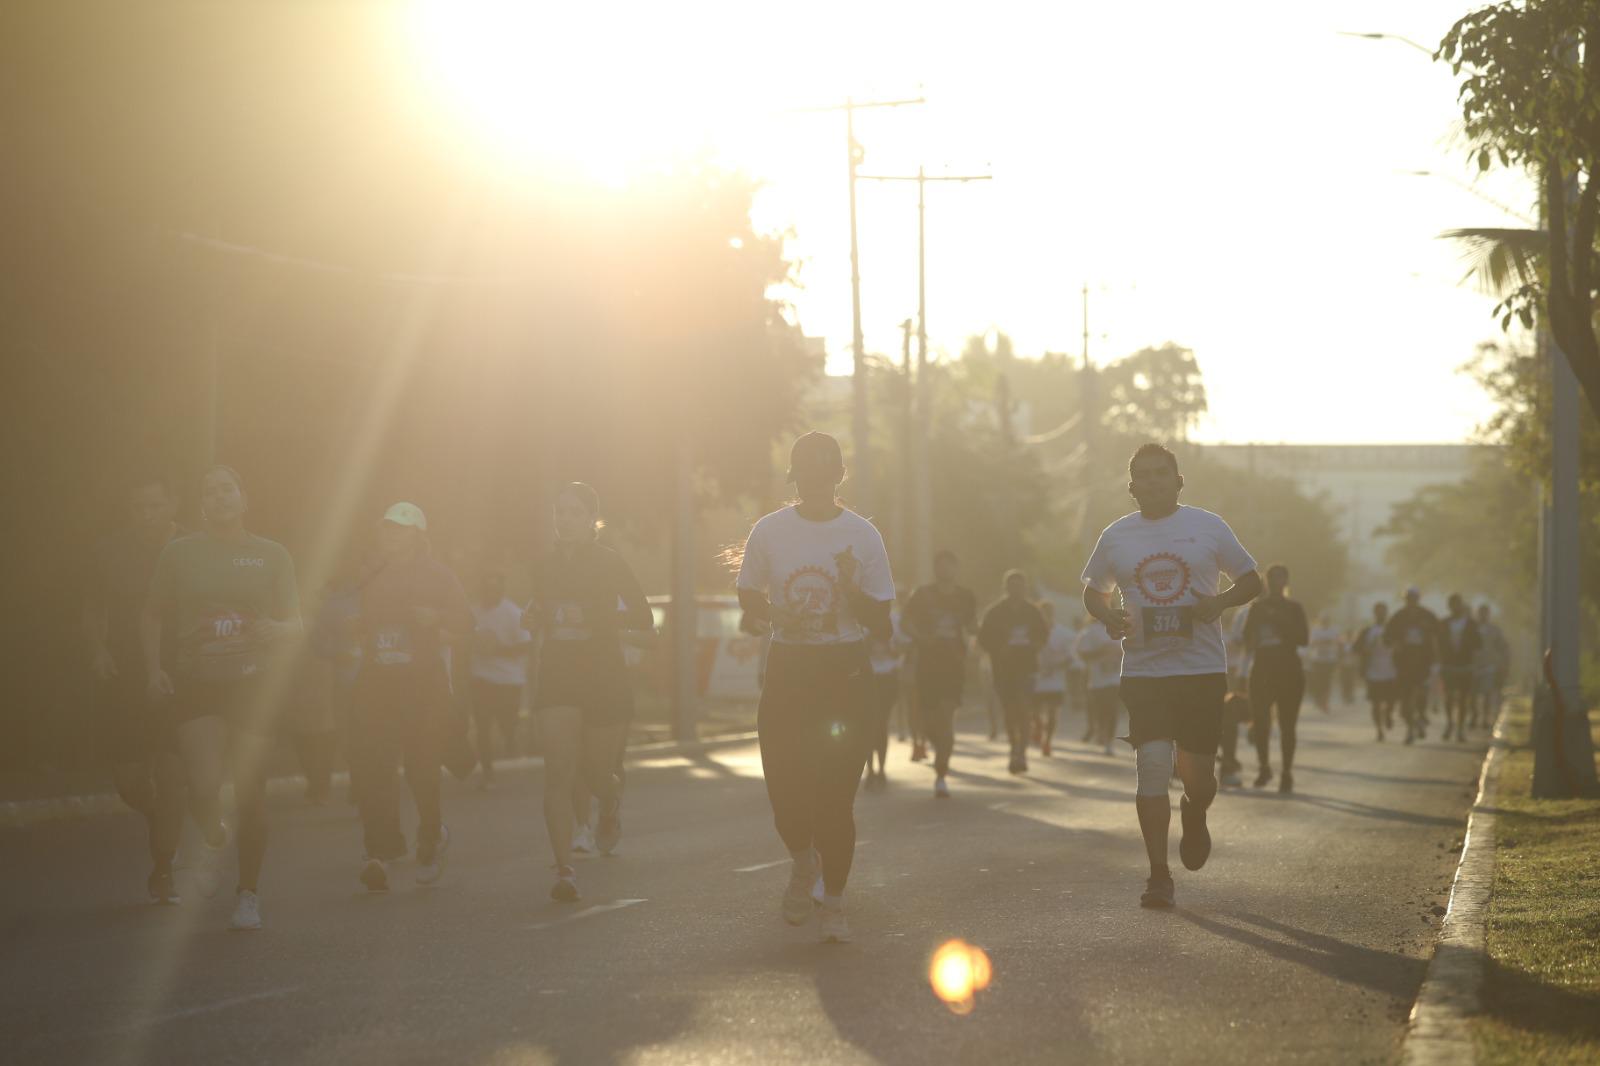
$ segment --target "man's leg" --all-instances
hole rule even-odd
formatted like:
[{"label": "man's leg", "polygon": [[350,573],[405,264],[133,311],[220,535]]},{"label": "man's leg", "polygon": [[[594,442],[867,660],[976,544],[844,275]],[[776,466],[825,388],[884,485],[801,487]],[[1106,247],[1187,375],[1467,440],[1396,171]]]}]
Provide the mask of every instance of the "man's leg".
[{"label": "man's leg", "polygon": [[224,775],[227,735],[225,722],[216,714],[208,714],[182,723],[178,728],[178,743],[188,781],[192,816],[209,846],[216,848],[226,842],[226,831],[222,824],[220,798]]},{"label": "man's leg", "polygon": [[267,826],[265,796],[266,763],[272,744],[271,739],[235,729],[231,736],[232,768],[238,819],[238,891],[256,892],[267,844]]},{"label": "man's leg", "polygon": [[578,775],[582,736],[582,711],[575,707],[547,707],[539,711],[543,739],[545,763],[543,804],[545,821],[554,858],[558,867],[570,866],[573,817],[572,799],[574,780]]},{"label": "man's leg", "polygon": [[1150,874],[1146,890],[1141,897],[1141,905],[1154,908],[1171,907],[1173,899],[1173,887],[1168,861],[1168,840],[1171,810],[1168,790],[1174,763],[1175,743],[1169,739],[1143,742],[1136,750],[1136,811],[1149,862]]},{"label": "man's leg", "polygon": [[1282,760],[1282,778],[1279,786],[1285,790],[1291,787],[1293,762],[1297,746],[1297,724],[1304,696],[1305,682],[1303,675],[1298,676],[1290,675],[1282,680],[1277,699],[1278,719]]}]

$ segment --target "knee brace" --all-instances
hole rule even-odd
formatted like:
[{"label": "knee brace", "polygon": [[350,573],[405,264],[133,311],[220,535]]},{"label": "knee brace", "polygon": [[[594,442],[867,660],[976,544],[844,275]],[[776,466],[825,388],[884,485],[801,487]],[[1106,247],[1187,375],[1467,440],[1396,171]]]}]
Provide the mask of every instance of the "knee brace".
[{"label": "knee brace", "polygon": [[1137,796],[1167,796],[1175,760],[1176,746],[1173,741],[1164,739],[1145,742],[1137,747],[1136,754]]}]

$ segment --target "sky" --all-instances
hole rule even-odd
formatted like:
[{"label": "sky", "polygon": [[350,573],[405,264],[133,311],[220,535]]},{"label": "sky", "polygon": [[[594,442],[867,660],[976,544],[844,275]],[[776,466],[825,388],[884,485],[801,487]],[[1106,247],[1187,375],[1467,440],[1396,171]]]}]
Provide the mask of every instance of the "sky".
[{"label": "sky", "polygon": [[[1022,355],[1083,352],[1082,286],[1089,286],[1089,358],[1099,363],[1169,340],[1196,351],[1211,405],[1195,440],[1323,443],[1463,441],[1490,412],[1489,400],[1460,367],[1499,332],[1491,299],[1465,283],[1460,251],[1438,235],[1450,227],[1527,225],[1490,200],[1530,215],[1534,194],[1519,174],[1477,175],[1459,141],[1454,79],[1447,68],[1402,41],[1354,39],[1341,30],[1406,36],[1429,50],[1471,5],[1460,0],[1098,3],[949,5],[817,1],[806,5],[721,2],[574,10],[553,17],[496,0],[417,0],[414,42],[441,101],[483,147],[520,166],[580,165],[601,180],[619,180],[642,161],[700,147],[763,180],[756,225],[785,233],[798,284],[784,293],[806,333],[826,338],[830,372],[849,372],[851,323],[844,114],[814,109],[846,100],[925,98],[925,104],[857,113],[863,174],[983,174],[991,181],[927,186],[927,319],[933,355],[949,359],[971,335],[1004,330]],[[862,181],[857,188],[864,333],[868,352],[898,354],[901,322],[916,313],[916,189],[912,183]]]}]

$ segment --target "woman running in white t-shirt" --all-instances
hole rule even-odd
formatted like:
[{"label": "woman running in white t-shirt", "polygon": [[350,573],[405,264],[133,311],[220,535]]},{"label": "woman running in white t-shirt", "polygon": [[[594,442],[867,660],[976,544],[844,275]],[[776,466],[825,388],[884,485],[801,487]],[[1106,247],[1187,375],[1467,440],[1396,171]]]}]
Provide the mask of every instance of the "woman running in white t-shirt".
[{"label": "woman running in white t-shirt", "polygon": [[794,860],[782,904],[783,918],[791,925],[802,925],[811,917],[819,866],[822,883],[820,930],[823,941],[845,942],[851,938],[841,902],[856,846],[853,802],[869,748],[874,692],[867,642],[892,637],[890,606],[896,594],[882,537],[866,519],[840,505],[834,495],[845,474],[841,451],[835,438],[815,431],[799,438],[792,447],[788,479],[796,485],[800,503],[768,514],[756,523],[744,547],[737,583],[740,605],[751,619],[771,625],[772,639],[758,712],[759,742],[765,778],[777,830]]}]

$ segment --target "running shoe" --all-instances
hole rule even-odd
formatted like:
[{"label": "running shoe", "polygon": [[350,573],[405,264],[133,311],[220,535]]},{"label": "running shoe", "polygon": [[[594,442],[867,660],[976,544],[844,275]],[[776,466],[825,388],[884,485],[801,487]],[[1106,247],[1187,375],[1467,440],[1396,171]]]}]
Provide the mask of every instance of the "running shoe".
[{"label": "running shoe", "polygon": [[550,891],[551,899],[558,902],[576,902],[581,898],[577,884],[575,869],[570,866],[556,866],[556,881]]},{"label": "running shoe", "polygon": [[1182,834],[1179,847],[1180,857],[1186,869],[1196,872],[1205,865],[1211,850],[1211,840],[1206,821],[1206,811],[1192,804],[1186,794],[1180,797],[1180,814],[1182,826]]},{"label": "running shoe", "polygon": [[851,933],[842,904],[825,904],[821,906],[819,914],[819,934],[821,942],[842,944],[851,942]]},{"label": "running shoe", "polygon": [[448,827],[441,824],[438,840],[432,848],[426,849],[419,847],[418,856],[419,865],[416,876],[417,883],[424,885],[431,885],[438,882],[442,874],[451,839]]},{"label": "running shoe", "polygon": [[1278,791],[1282,794],[1292,793],[1294,785],[1292,773],[1286,769],[1282,774],[1280,779]]},{"label": "running shoe", "polygon": [[1140,906],[1149,909],[1172,909],[1175,905],[1175,885],[1171,875],[1165,876],[1153,876],[1147,879],[1147,886],[1140,898]]},{"label": "running shoe", "polygon": [[799,926],[809,920],[817,903],[814,894],[819,879],[814,851],[806,860],[793,860],[791,876],[782,898],[782,915],[785,922],[793,926]]},{"label": "running shoe", "polygon": [[592,827],[585,823],[577,827],[573,835],[571,847],[572,852],[588,854],[596,851],[595,835]]},{"label": "running shoe", "polygon": [[248,890],[240,890],[237,895],[236,906],[230,922],[230,930],[259,930],[262,926],[259,897],[255,892]]},{"label": "running shoe", "polygon": [[1052,757],[1052,743],[1050,737],[1045,737],[1042,742],[1041,747],[1042,756],[1048,757]]},{"label": "running shoe", "polygon": [[1115,751],[1114,744],[1111,742],[1107,742],[1104,746],[1103,753],[1108,756],[1115,756]]},{"label": "running shoe", "polygon": [[1270,767],[1264,766],[1260,768],[1252,787],[1259,788],[1265,787],[1272,779],[1273,775]]},{"label": "running shoe", "polygon": [[369,892],[386,892],[389,888],[388,869],[384,860],[374,857],[369,857],[365,860],[359,875],[359,879]]},{"label": "running shoe", "polygon": [[916,742],[913,746],[913,751],[911,755],[911,761],[916,762],[926,761],[927,757],[926,745],[921,742]]},{"label": "running shoe", "polygon": [[1224,787],[1237,788],[1242,786],[1242,778],[1238,771],[1231,771],[1222,775],[1219,783]]},{"label": "running shoe", "polygon": [[938,799],[950,798],[950,791],[945,776],[938,776],[934,784],[934,797]]},{"label": "running shoe", "polygon": [[595,841],[600,853],[608,856],[613,854],[620,841],[622,833],[622,822],[619,810],[613,813],[601,815],[595,835]]},{"label": "running shoe", "polygon": [[153,870],[149,876],[147,886],[151,902],[158,905],[175,905],[181,902],[171,869]]},{"label": "running shoe", "polygon": [[205,840],[199,850],[199,856],[194,868],[197,888],[204,898],[213,898],[219,890],[222,876],[222,867],[228,845],[228,832],[225,823],[221,828],[221,843],[214,844],[209,840]]}]

